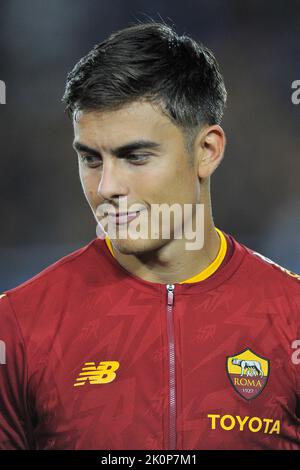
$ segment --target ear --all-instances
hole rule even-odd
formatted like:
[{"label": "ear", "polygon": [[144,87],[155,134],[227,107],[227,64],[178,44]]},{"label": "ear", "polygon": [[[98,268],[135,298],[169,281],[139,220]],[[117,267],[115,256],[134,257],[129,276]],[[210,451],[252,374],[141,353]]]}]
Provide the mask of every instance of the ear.
[{"label": "ear", "polygon": [[218,125],[213,125],[211,126],[207,126],[201,129],[196,139],[194,148],[197,155],[198,165],[198,175],[201,179],[210,177],[221,162],[223,158],[225,149],[226,141],[225,133],[222,128]]}]

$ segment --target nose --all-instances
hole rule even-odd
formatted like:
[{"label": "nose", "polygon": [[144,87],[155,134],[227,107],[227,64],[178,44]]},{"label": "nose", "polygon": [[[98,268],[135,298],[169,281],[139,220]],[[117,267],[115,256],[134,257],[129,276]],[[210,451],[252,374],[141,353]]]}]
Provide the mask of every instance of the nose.
[{"label": "nose", "polygon": [[128,192],[128,188],[125,182],[124,176],[117,162],[110,159],[106,159],[103,163],[101,178],[99,183],[97,192],[99,196],[105,200],[109,200],[121,196],[127,196]]}]

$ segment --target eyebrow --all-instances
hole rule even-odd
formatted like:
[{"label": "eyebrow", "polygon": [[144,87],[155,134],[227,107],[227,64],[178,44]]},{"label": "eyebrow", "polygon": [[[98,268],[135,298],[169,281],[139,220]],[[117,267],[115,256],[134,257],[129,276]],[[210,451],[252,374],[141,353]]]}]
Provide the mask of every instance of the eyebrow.
[{"label": "eyebrow", "polygon": [[[136,140],[138,141],[133,141],[118,147],[110,149],[108,152],[115,156],[120,157],[126,154],[136,150],[143,149],[157,149],[162,146],[156,142],[147,140]],[[78,141],[73,141],[73,147],[76,151],[83,152],[87,152],[95,156],[101,156],[100,152]]]}]

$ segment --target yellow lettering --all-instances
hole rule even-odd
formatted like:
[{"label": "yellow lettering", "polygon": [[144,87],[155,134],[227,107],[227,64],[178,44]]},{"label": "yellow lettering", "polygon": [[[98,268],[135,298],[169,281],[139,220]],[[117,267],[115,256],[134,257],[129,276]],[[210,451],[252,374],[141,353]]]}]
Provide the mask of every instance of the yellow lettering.
[{"label": "yellow lettering", "polygon": [[[261,429],[262,425],[262,421],[261,419],[257,417],[254,417],[250,419],[249,424],[249,428],[251,432],[257,432]],[[253,422],[256,421],[257,421],[258,425],[258,427],[256,428],[253,427]]]},{"label": "yellow lettering", "polygon": [[116,377],[115,371],[119,368],[119,362],[115,361],[103,361],[105,362],[100,362],[99,366],[97,367],[97,371],[93,381],[90,377],[90,382],[94,384],[103,383],[109,383],[113,381]]},{"label": "yellow lettering", "polygon": [[94,362],[86,363],[78,377],[74,386],[82,386],[89,381],[91,385],[92,384],[100,384],[109,383],[113,381],[116,377],[115,371],[119,368],[119,361],[104,361],[99,363],[97,368]]},{"label": "yellow lettering", "polygon": [[240,426],[240,431],[243,431],[245,423],[246,423],[249,418],[249,416],[244,416],[246,417],[242,420],[240,416],[237,415],[236,418]]},{"label": "yellow lettering", "polygon": [[207,416],[209,419],[210,417],[212,421],[211,425],[211,429],[215,430],[216,428],[216,419],[221,417],[219,416],[221,415],[215,414],[208,414]]},{"label": "yellow lettering", "polygon": [[262,387],[261,381],[259,380],[244,378],[239,378],[235,377],[234,380],[234,385],[242,386],[255,387]]},{"label": "yellow lettering", "polygon": [[270,434],[275,433],[280,434],[280,420],[273,421],[273,419],[265,418],[254,417],[250,418],[249,416],[242,417],[238,415],[234,416],[227,414],[222,416],[219,414],[208,414],[207,416],[211,421],[211,429],[216,430],[217,424],[217,420],[220,420],[220,426],[223,430],[228,431],[232,430],[235,426],[237,420],[239,427],[239,431],[244,431],[247,422],[250,432],[256,433],[262,430],[263,424],[264,424],[263,432]]},{"label": "yellow lettering", "polygon": [[[234,428],[235,424],[235,420],[233,416],[229,415],[225,415],[221,418],[220,425],[221,423],[221,428],[225,430],[230,430]],[[231,424],[227,425],[225,425],[225,420],[228,419],[231,421]]]},{"label": "yellow lettering", "polygon": [[273,419],[264,418],[263,420],[266,424],[264,431],[264,433],[268,433],[270,423],[274,422],[273,421]]},{"label": "yellow lettering", "polygon": [[280,420],[276,420],[269,434],[273,434],[271,433],[276,432],[278,435],[280,431]]}]

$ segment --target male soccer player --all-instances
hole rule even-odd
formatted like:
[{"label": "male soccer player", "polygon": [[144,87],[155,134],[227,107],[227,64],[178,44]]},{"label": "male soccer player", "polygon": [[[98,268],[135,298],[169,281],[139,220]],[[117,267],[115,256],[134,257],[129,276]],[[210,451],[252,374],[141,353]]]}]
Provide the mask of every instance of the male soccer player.
[{"label": "male soccer player", "polygon": [[[73,120],[75,138],[73,145],[78,155],[80,178],[86,198],[105,236],[97,237],[86,246],[60,260],[20,286],[3,293],[0,303],[0,449],[300,449],[300,369],[296,347],[300,336],[300,284],[299,277],[251,250],[213,225],[210,194],[210,178],[224,157],[225,137],[220,124],[226,100],[225,86],[215,58],[208,49],[187,36],[178,36],[171,27],[156,22],[131,26],[113,34],[79,61],[68,76],[64,102]],[[158,205],[175,208],[170,217],[169,236],[162,236],[167,221],[152,216]],[[200,234],[196,245],[190,240],[193,233]],[[184,208],[192,209],[186,216]]]}]

